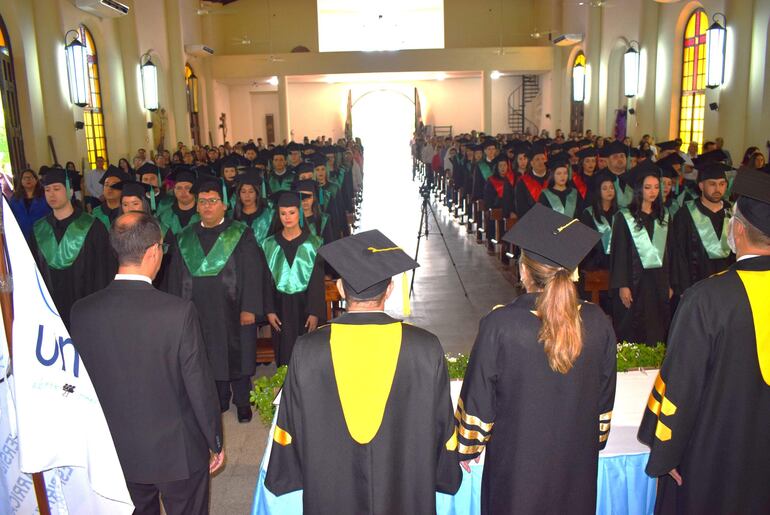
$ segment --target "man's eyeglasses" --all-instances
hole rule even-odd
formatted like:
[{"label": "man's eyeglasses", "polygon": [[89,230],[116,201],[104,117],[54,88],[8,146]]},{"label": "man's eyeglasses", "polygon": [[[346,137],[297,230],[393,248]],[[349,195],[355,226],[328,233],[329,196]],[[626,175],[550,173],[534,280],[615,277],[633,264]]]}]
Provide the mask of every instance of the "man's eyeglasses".
[{"label": "man's eyeglasses", "polygon": [[156,245],[160,246],[162,253],[165,255],[168,251],[170,247],[170,243],[158,242],[146,248],[150,248]]},{"label": "man's eyeglasses", "polygon": [[197,201],[198,205],[204,206],[209,205],[214,206],[221,202],[221,199],[217,198],[213,198],[207,199],[203,198],[199,198]]}]

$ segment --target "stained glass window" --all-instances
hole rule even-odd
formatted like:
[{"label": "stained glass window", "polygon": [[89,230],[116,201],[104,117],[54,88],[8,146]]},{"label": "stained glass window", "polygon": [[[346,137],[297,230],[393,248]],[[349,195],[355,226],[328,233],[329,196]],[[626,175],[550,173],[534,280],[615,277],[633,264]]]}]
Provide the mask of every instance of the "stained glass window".
[{"label": "stained glass window", "polygon": [[705,109],[706,67],[706,33],[708,26],[708,19],[706,13],[699,8],[691,16],[686,26],[684,38],[682,78],[679,136],[682,141],[681,150],[686,152],[691,141],[697,142],[699,152],[701,151],[703,142]]},{"label": "stained glass window", "polygon": [[89,103],[84,109],[84,125],[88,158],[91,168],[95,168],[97,155],[103,157],[106,163],[108,161],[102,104],[102,96],[96,48],[91,35],[86,27],[82,26],[79,29],[82,43],[83,41],[87,48],[88,76],[88,95]]}]

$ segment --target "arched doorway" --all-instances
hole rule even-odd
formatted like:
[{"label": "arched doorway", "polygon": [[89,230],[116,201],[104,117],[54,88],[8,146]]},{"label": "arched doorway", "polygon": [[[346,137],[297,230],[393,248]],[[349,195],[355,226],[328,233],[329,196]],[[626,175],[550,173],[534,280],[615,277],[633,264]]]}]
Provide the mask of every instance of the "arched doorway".
[{"label": "arched doorway", "polygon": [[355,137],[360,137],[367,148],[383,146],[401,145],[406,147],[414,130],[414,100],[405,92],[394,89],[373,89],[356,96],[352,108],[353,132]]},{"label": "arched doorway", "polygon": [[0,19],[0,170],[9,175],[21,172],[26,166],[23,143],[16,85],[13,64],[13,58],[9,36],[1,16]]}]

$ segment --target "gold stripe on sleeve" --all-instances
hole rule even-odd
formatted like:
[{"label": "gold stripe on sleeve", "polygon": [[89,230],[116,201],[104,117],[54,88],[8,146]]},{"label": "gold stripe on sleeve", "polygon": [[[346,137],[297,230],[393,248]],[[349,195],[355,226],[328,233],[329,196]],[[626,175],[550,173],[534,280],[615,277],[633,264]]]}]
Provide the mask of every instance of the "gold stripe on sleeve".
[{"label": "gold stripe on sleeve", "polygon": [[605,433],[600,435],[599,436],[599,442],[601,443],[606,442],[609,436],[609,433]]},{"label": "gold stripe on sleeve", "polygon": [[662,422],[659,419],[656,428],[655,435],[659,440],[663,441],[667,441],[671,439],[672,433],[671,429]]},{"label": "gold stripe on sleeve", "polygon": [[649,397],[647,405],[648,409],[656,415],[656,416],[660,414],[661,404],[656,398],[655,398],[653,393],[651,393]]},{"label": "gold stripe on sleeve", "polygon": [[467,429],[461,424],[458,429],[459,435],[468,440],[477,440],[483,443],[489,439],[491,435],[482,433],[481,431],[471,430]]},{"label": "gold stripe on sleeve", "polygon": [[602,421],[609,421],[611,418],[613,413],[613,409],[609,411],[599,415],[599,420]]},{"label": "gold stripe on sleeve", "polygon": [[488,423],[477,417],[467,414],[464,408],[464,404],[462,398],[459,398],[458,403],[456,418],[462,423],[467,426],[474,426],[478,427],[485,432],[490,432],[495,423],[493,422]]},{"label": "gold stripe on sleeve", "polygon": [[661,408],[660,412],[667,416],[675,415],[677,409],[676,405],[670,401],[666,396],[662,400]]},{"label": "gold stripe on sleeve", "polygon": [[273,438],[275,442],[282,446],[286,446],[292,443],[292,436],[286,431],[276,425]]},{"label": "gold stripe on sleeve", "polygon": [[601,423],[599,424],[599,428],[601,432],[605,432],[609,430],[610,429],[611,423],[609,422],[605,423]]},{"label": "gold stripe on sleeve", "polygon": [[659,373],[655,380],[654,387],[661,397],[662,399],[665,395],[666,389],[666,384],[662,379],[660,373]]},{"label": "gold stripe on sleeve", "polygon": [[459,442],[457,449],[460,454],[470,455],[482,452],[484,449],[485,445],[483,444],[471,446],[467,446]]}]

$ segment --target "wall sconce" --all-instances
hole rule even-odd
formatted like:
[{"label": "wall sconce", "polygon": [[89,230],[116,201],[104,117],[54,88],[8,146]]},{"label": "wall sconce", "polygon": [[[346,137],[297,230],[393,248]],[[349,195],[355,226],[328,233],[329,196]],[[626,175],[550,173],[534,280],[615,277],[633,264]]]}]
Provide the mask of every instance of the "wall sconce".
[{"label": "wall sconce", "polygon": [[[88,81],[87,58],[87,48],[80,40],[80,35],[78,31],[74,30],[70,30],[65,35],[65,52],[68,78],[70,99],[72,103],[80,107],[85,107],[88,103],[88,92],[87,85]],[[71,34],[73,36],[69,43],[66,41]]]},{"label": "wall sconce", "polygon": [[639,49],[639,43],[636,41],[630,41],[628,50],[624,53],[624,95],[629,98],[635,97],[638,93],[640,52]]},{"label": "wall sconce", "polygon": [[[713,22],[706,32],[707,38],[707,75],[706,86],[709,88],[716,88],[722,85],[724,81],[724,76],[726,45],[726,18],[724,14],[720,13],[715,13],[712,18]],[[718,22],[718,17],[720,17],[723,23]]]},{"label": "wall sconce", "polygon": [[198,78],[193,72],[188,78],[188,85],[190,93],[190,111],[194,113],[199,113],[198,84]]},{"label": "wall sconce", "polygon": [[502,75],[502,73],[497,70],[492,70],[494,71],[490,72],[490,77],[492,80],[496,80],[500,78]]},{"label": "wall sconce", "polygon": [[148,110],[153,111],[157,110],[159,106],[158,101],[158,86],[157,69],[156,65],[152,62],[150,54],[151,49],[140,57],[140,67],[142,80],[144,107]]},{"label": "wall sconce", "polygon": [[573,102],[584,102],[585,86],[585,66],[581,63],[579,63],[574,66],[572,71],[573,89]]}]

